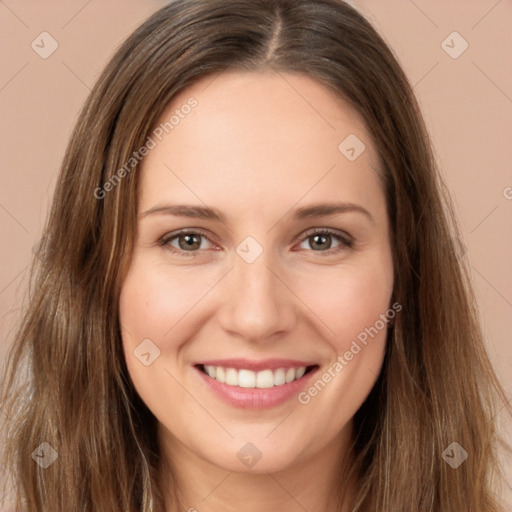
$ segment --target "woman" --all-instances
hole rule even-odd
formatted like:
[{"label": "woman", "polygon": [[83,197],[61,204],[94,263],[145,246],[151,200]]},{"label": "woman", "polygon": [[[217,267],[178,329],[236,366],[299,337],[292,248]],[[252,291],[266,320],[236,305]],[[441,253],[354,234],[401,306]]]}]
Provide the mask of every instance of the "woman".
[{"label": "woman", "polygon": [[[454,242],[458,233],[449,198],[437,170],[419,108],[402,69],[378,34],[357,11],[339,0],[176,0],[157,12],[124,43],[99,79],[80,116],[66,154],[40,252],[28,309],[10,355],[3,391],[8,447],[5,466],[13,469],[20,502],[29,511],[94,510],[151,511],[200,510],[419,511],[502,511],[495,493],[498,471],[495,412],[504,396],[487,358],[466,269],[458,260]],[[28,381],[20,381],[25,361],[31,373]]]}]

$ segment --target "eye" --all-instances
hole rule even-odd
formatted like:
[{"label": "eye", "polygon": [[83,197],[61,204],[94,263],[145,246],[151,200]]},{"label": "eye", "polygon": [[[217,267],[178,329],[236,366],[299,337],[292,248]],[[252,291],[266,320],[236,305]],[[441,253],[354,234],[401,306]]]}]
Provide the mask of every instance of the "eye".
[{"label": "eye", "polygon": [[[193,257],[198,256],[199,251],[212,248],[213,244],[207,236],[201,232],[188,230],[176,233],[172,233],[164,236],[158,241],[158,245],[166,248],[179,256],[188,257]],[[304,249],[309,249],[303,245],[308,244],[311,251],[331,254],[336,253],[353,246],[355,242],[348,235],[326,228],[315,228],[305,234],[299,248]]]},{"label": "eye", "polygon": [[[307,248],[303,245],[307,243],[313,252],[322,252],[335,253],[347,248],[352,248],[354,241],[349,236],[327,228],[315,228],[315,229],[306,233],[306,237],[300,245],[299,248]],[[333,246],[333,239],[336,241],[337,245]]]},{"label": "eye", "polygon": [[[164,246],[180,256],[197,256],[194,253],[200,250],[211,248],[212,243],[204,234],[193,231],[184,231],[168,235],[161,238],[158,243],[160,246]],[[204,241],[208,241],[205,247]],[[191,253],[189,254],[183,254],[185,253]]]}]

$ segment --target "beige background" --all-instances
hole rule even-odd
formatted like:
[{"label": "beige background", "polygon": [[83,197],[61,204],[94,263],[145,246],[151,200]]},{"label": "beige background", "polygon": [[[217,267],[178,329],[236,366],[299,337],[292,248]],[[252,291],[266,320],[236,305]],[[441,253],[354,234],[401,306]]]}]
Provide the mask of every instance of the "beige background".
[{"label": "beige background", "polygon": [[[512,2],[508,0],[392,0],[362,0],[351,2],[370,19],[394,50],[414,86],[431,133],[442,172],[452,193],[463,234],[463,244],[470,262],[490,354],[508,393],[512,397],[512,275],[510,263],[512,259],[512,69],[509,63],[512,50]],[[0,270],[0,376],[27,280],[27,270],[34,244],[38,241],[53,191],[60,162],[79,109],[100,71],[121,41],[141,22],[165,2],[154,0],[118,0],[106,2],[95,0],[48,1],[0,0],[0,82],[1,140],[0,235],[1,239]],[[30,46],[42,32],[48,32],[58,43],[57,51],[44,60]],[[512,466],[509,460],[507,499],[512,504]],[[465,43],[457,36],[449,36],[455,30],[468,44],[467,50],[455,59],[448,54],[460,51]]]}]

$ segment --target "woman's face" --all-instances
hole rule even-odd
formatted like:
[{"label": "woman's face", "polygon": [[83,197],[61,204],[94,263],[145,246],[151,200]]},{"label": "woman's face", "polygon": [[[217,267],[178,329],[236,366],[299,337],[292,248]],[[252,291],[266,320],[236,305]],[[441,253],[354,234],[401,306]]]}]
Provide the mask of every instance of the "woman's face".
[{"label": "woman's face", "polygon": [[201,80],[181,93],[166,110],[160,121],[172,121],[152,134],[153,143],[141,165],[138,231],[132,261],[121,290],[120,313],[124,351],[130,376],[140,396],[158,420],[161,439],[171,453],[179,453],[230,471],[276,472],[340,447],[351,437],[351,419],[374,385],[382,364],[391,305],[393,273],[389,226],[376,149],[359,115],[320,84],[302,74],[231,72]]}]

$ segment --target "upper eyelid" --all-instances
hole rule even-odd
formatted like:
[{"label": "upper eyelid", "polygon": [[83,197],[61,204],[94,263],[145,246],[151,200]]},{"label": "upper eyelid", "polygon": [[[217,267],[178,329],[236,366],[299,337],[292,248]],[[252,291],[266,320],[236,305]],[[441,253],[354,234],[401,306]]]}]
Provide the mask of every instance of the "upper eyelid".
[{"label": "upper eyelid", "polygon": [[216,243],[200,228],[185,228],[180,230],[173,232],[168,233],[162,236],[160,240],[164,240],[168,241],[173,239],[181,235],[188,234],[194,234],[201,235],[212,243]]}]

